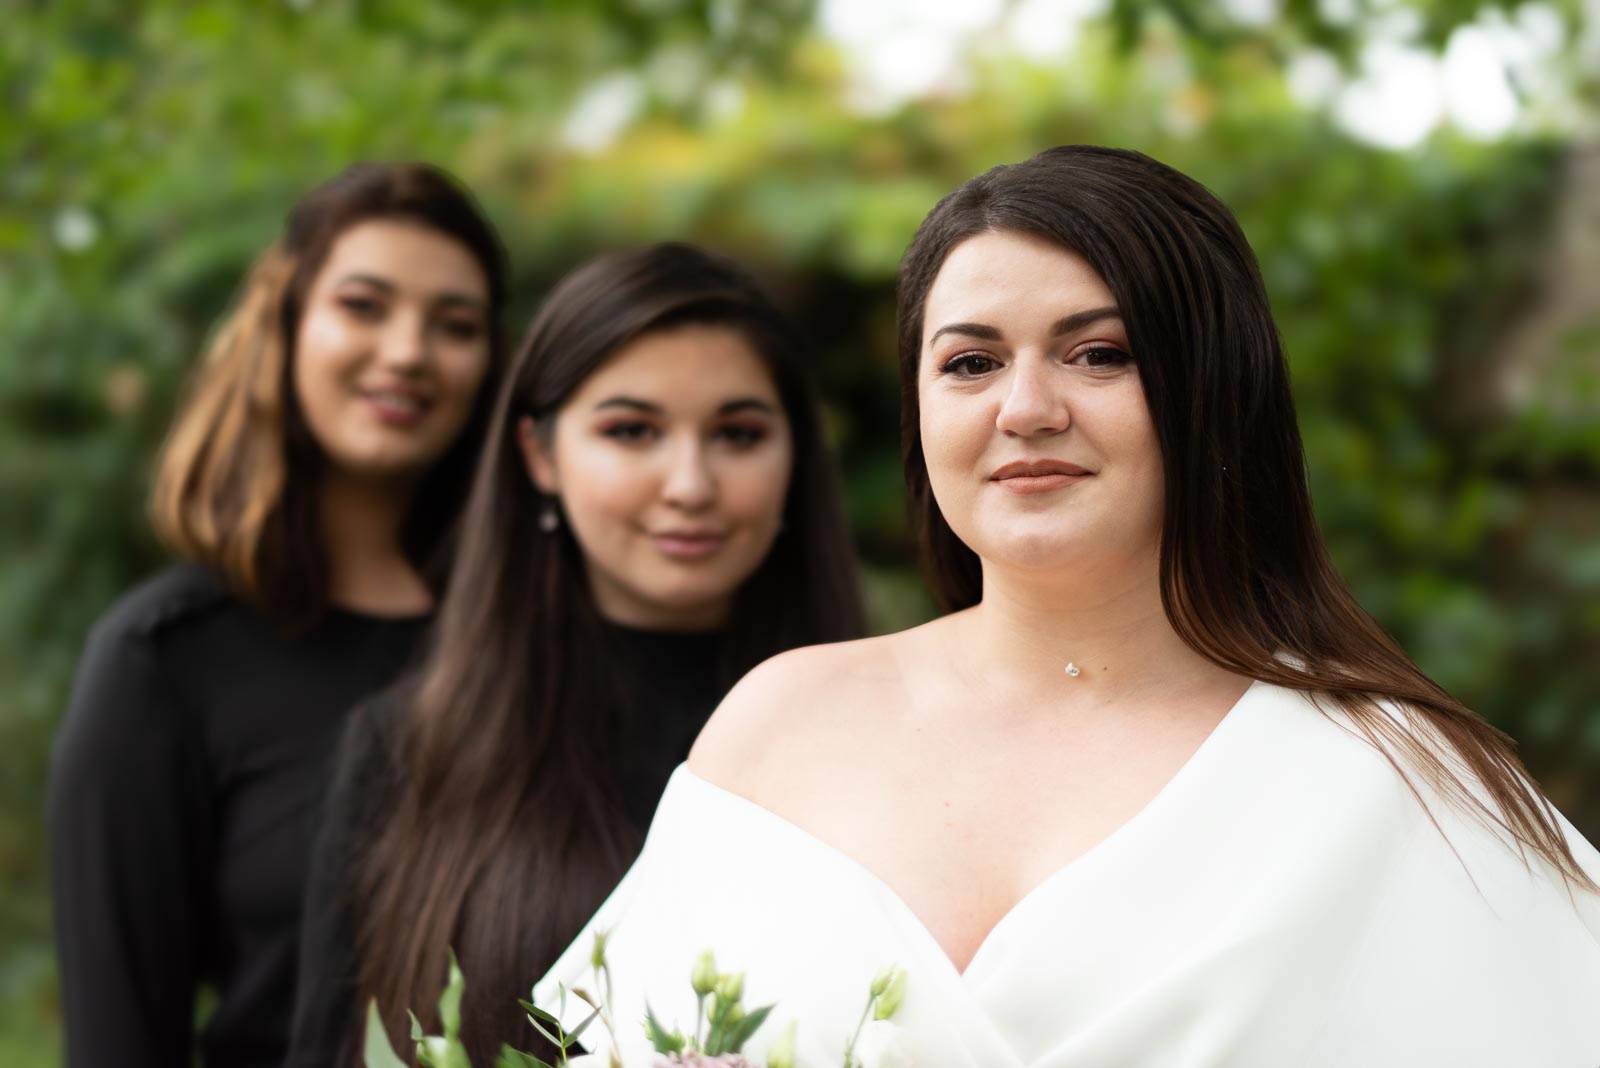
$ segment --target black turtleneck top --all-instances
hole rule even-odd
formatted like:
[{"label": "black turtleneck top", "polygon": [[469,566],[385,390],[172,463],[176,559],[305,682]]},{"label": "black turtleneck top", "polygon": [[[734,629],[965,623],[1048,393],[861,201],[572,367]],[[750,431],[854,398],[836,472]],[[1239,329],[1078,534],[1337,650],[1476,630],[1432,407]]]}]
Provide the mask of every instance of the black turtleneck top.
[{"label": "black turtleneck top", "polygon": [[[398,796],[400,784],[392,753],[401,706],[393,700],[377,700],[356,709],[345,731],[313,854],[303,913],[292,1040],[285,1068],[329,1068],[336,1065],[357,1013],[356,913],[353,907],[360,871]],[[656,632],[606,623],[628,719],[617,759],[618,783],[627,817],[642,838],[674,768],[686,758],[694,740],[725,692],[721,634]]]},{"label": "black turtleneck top", "polygon": [[[192,563],[169,569],[127,594],[95,625],[86,644],[67,711],[55,740],[47,801],[54,921],[61,971],[67,1062],[72,1068],[174,1068],[277,1068],[288,1044],[303,884],[336,744],[350,708],[395,680],[424,630],[426,618],[385,619],[332,609],[313,628],[289,634],[233,597],[213,572]],[[209,1014],[196,1030],[197,995],[204,986],[214,991]]]}]

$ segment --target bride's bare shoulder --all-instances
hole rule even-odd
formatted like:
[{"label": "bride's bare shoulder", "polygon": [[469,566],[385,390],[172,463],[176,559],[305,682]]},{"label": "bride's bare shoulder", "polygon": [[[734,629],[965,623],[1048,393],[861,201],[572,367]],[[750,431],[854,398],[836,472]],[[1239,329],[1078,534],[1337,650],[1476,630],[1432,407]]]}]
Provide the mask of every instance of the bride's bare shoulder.
[{"label": "bride's bare shoulder", "polygon": [[770,658],[750,671],[725,697],[701,733],[688,759],[691,767],[701,778],[729,787],[761,775],[764,767],[831,735],[839,726],[900,700],[905,657],[917,640],[915,630],[878,637],[795,649]]}]

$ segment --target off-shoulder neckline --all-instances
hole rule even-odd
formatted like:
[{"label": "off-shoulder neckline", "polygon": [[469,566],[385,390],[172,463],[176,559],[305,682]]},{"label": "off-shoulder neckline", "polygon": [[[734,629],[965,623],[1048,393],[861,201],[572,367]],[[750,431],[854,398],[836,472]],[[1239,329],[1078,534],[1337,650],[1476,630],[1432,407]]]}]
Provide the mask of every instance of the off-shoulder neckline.
[{"label": "off-shoulder neckline", "polygon": [[666,797],[671,797],[679,781],[703,795],[737,807],[755,819],[779,828],[783,833],[813,849],[876,890],[960,980],[971,976],[998,934],[1028,912],[1055,887],[1067,881],[1092,858],[1104,852],[1109,845],[1128,836],[1171,805],[1198,768],[1216,759],[1216,755],[1239,730],[1243,711],[1258,704],[1256,698],[1278,688],[1254,679],[1175,773],[1132,816],[1034,885],[1007,909],[984,936],[964,968],[959,967],[930,928],[890,883],[857,858],[772,809],[701,776],[686,760],[673,771]]}]

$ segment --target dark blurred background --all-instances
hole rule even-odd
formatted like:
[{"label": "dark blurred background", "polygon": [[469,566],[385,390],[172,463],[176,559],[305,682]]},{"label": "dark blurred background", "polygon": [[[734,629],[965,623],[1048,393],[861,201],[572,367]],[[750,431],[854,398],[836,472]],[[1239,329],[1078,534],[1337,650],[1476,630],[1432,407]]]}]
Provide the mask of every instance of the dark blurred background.
[{"label": "dark blurred background", "polygon": [[1199,177],[1234,208],[1260,257],[1291,359],[1319,518],[1356,594],[1438,681],[1512,735],[1554,800],[1592,840],[1600,836],[1600,3],[1456,0],[965,0],[546,0],[542,3],[278,0],[247,4],[20,2],[0,2],[0,824],[0,1065],[30,1068],[60,1061],[41,822],[46,755],[86,627],[123,589],[164,562],[143,514],[150,464],[183,378],[251,256],[272,238],[294,197],[356,158],[431,159],[477,190],[506,236],[517,268],[516,331],[554,279],[597,250],[666,237],[703,241],[756,265],[812,335],[879,630],[920,622],[933,611],[911,564],[897,455],[892,280],[899,254],[935,199],[975,172],[1068,141],[1136,147]]}]

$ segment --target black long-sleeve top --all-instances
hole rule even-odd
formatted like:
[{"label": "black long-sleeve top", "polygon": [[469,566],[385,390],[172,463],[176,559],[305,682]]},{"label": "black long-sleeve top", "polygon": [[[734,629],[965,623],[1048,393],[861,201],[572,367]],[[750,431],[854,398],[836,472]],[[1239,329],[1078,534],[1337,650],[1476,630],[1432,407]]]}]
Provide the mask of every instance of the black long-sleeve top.
[{"label": "black long-sleeve top", "polygon": [[[73,1068],[173,1068],[198,1063],[206,1068],[277,1068],[288,1043],[303,883],[332,755],[349,709],[396,678],[423,632],[425,618],[381,619],[333,609],[312,629],[290,635],[232,597],[211,571],[188,563],[167,570],[124,596],[91,630],[53,752],[47,804],[55,927],[61,969],[67,1062]],[[215,991],[214,1007],[197,1033],[195,1000],[202,985]]]},{"label": "black long-sleeve top", "polygon": [[[400,773],[394,762],[394,741],[401,710],[397,701],[380,699],[357,708],[346,729],[313,854],[303,921],[292,1044],[285,1068],[328,1068],[337,1064],[355,1021],[358,974],[355,946],[360,872],[400,793]],[[721,635],[650,632],[608,623],[607,628],[629,719],[616,768],[625,812],[642,839],[673,769],[686,758],[696,736],[729,687],[721,666]]]}]

